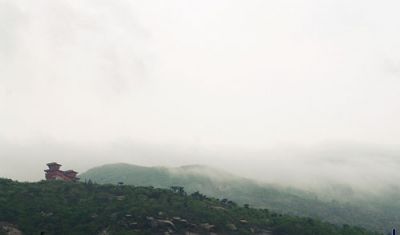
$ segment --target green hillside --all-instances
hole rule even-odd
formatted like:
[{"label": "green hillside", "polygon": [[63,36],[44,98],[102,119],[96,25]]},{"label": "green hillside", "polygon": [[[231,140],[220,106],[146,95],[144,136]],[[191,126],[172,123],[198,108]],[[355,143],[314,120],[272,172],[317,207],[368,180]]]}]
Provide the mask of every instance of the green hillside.
[{"label": "green hillside", "polygon": [[219,198],[219,199],[228,198],[242,205],[249,204],[254,207],[261,208],[267,208],[281,213],[299,216],[305,216],[324,220],[331,223],[340,224],[350,224],[364,227],[371,230],[380,231],[384,232],[389,230],[393,227],[400,227],[400,213],[391,208],[387,202],[374,202],[366,201],[355,203],[343,203],[329,199],[329,201],[318,199],[317,195],[313,193],[270,185],[257,183],[254,181],[242,178],[209,167],[201,166],[187,166],[176,168],[150,167],[144,167],[126,164],[112,164],[94,168],[80,175],[82,181],[89,180],[99,183],[107,183],[116,184],[120,182],[131,185],[142,186],[151,186],[163,188],[169,188],[170,186],[177,185],[184,187],[186,191],[191,192],[199,191],[208,196]]},{"label": "green hillside", "polygon": [[64,234],[68,235],[109,234],[123,235],[134,234],[244,234],[285,235],[371,235],[376,234],[363,229],[347,226],[337,226],[311,219],[280,215],[264,209],[254,209],[247,207],[241,207],[230,201],[209,198],[199,193],[188,194],[181,188],[175,186],[172,190],[149,187],[140,187],[121,185],[101,185],[90,183],[68,183],[60,181],[44,181],[36,183],[21,183],[6,179],[0,179],[0,234],[7,234],[8,229],[20,230],[24,234]]}]

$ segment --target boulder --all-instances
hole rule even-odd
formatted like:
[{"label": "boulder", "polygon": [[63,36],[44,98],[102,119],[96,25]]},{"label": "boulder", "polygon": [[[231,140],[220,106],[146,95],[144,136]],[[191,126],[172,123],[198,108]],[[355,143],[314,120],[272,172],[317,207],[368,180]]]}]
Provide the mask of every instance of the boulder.
[{"label": "boulder", "polygon": [[201,227],[209,231],[215,228],[215,225],[214,225],[207,223],[203,223],[205,224],[200,224]]},{"label": "boulder", "polygon": [[16,226],[9,223],[4,222],[0,222],[0,231],[6,234],[7,235],[23,235],[23,234]]},{"label": "boulder", "polygon": [[232,224],[227,224],[228,229],[233,230],[231,231],[236,231],[237,229],[236,225],[231,223]]},{"label": "boulder", "polygon": [[242,220],[238,220],[243,224],[247,224],[248,222],[248,221],[244,219],[240,219]]}]

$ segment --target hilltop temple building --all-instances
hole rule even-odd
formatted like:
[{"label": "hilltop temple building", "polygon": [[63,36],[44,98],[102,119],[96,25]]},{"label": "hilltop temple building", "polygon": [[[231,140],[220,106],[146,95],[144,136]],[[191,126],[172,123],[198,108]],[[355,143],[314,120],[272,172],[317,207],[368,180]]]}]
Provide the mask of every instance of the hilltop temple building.
[{"label": "hilltop temple building", "polygon": [[71,170],[64,171],[60,170],[61,165],[55,162],[51,162],[53,163],[48,163],[47,165],[49,169],[43,171],[47,172],[45,174],[46,181],[47,180],[60,180],[70,182],[74,182],[79,180],[79,178],[75,176],[77,176],[78,172]]}]

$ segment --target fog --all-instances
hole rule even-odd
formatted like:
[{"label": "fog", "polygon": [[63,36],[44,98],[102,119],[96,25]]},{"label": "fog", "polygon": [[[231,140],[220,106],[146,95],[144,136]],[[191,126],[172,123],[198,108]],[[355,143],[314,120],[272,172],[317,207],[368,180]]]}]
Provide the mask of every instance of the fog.
[{"label": "fog", "polygon": [[0,177],[32,181],[42,179],[45,163],[55,161],[81,172],[101,164],[121,162],[150,166],[176,166],[188,164],[206,164],[243,176],[269,182],[302,187],[311,187],[325,183],[349,184],[358,189],[367,191],[369,187],[379,185],[377,190],[389,187],[400,179],[400,61],[399,1],[330,1],[296,0],[272,1],[215,1],[173,0],[169,1],[39,0],[0,0]]}]

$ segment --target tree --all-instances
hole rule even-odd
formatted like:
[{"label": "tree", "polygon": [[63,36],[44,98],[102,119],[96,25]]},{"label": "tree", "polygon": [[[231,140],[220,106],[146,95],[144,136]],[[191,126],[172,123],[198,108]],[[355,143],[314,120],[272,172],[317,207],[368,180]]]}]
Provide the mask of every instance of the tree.
[{"label": "tree", "polygon": [[184,187],[180,186],[172,186],[170,187],[173,192],[183,196],[184,195],[186,195],[186,192],[184,191]]}]

